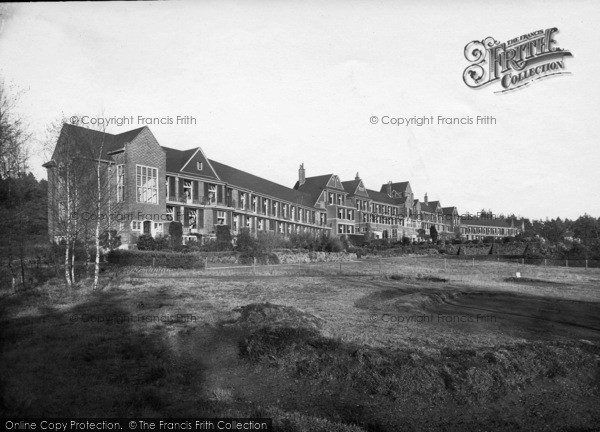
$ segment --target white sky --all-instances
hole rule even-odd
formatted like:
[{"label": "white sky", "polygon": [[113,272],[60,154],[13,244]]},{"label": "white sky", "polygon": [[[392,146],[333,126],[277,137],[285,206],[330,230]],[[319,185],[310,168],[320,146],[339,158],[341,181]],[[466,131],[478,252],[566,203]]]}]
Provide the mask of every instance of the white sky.
[{"label": "white sky", "polygon": [[[183,149],[201,146],[208,157],[291,187],[296,182],[299,163],[304,163],[308,176],[335,172],[344,180],[353,179],[357,170],[368,188],[378,190],[384,182],[409,180],[417,197],[457,206],[460,213],[490,208],[495,213],[514,213],[532,218],[575,217],[585,212],[600,217],[600,119],[600,58],[598,54],[600,1],[496,1],[428,2],[406,1],[308,1],[96,3],[25,4],[16,6],[13,17],[4,21],[0,36],[0,72],[8,82],[26,90],[19,107],[37,137],[42,137],[47,125],[62,115],[172,117],[187,115],[197,118],[197,125],[149,125],[161,145]],[[526,33],[557,26],[556,45],[573,53],[565,62],[569,75],[539,81],[523,90],[497,95],[499,83],[476,91],[463,84],[462,72],[469,65],[463,54],[466,43],[491,36],[503,42]],[[413,126],[371,125],[370,116],[398,117],[442,115],[449,117],[491,115],[497,118],[496,126]],[[39,177],[45,175],[38,147],[33,147],[32,171]],[[116,134],[140,126],[137,121],[132,125],[108,128]]]}]

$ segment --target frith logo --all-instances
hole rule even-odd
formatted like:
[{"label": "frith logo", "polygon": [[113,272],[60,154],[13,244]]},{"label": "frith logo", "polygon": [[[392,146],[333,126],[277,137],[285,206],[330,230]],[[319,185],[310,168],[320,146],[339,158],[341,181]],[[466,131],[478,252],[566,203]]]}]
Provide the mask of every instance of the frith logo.
[{"label": "frith logo", "polygon": [[558,31],[557,27],[544,30],[538,30],[510,40],[504,43],[500,43],[490,36],[480,41],[473,41],[466,45],[464,54],[467,60],[473,63],[464,70],[463,79],[466,85],[472,88],[479,88],[499,80],[503,89],[495,93],[501,93],[518,89],[528,85],[539,79],[570,73],[565,71],[565,58],[573,56],[568,50],[564,50],[555,46],[556,42],[553,37]]}]

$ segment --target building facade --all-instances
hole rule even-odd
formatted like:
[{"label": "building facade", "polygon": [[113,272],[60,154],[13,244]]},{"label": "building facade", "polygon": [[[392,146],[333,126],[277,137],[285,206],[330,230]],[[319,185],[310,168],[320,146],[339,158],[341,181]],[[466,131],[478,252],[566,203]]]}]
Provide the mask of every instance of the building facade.
[{"label": "building facade", "polygon": [[[300,165],[297,184],[290,188],[208,158],[200,147],[184,150],[161,146],[147,126],[115,135],[64,124],[51,160],[44,165],[48,172],[48,213],[50,238],[56,240],[65,235],[66,220],[75,214],[102,217],[105,228],[117,229],[124,245],[134,245],[139,235],[146,234],[154,237],[168,235],[170,222],[176,221],[182,223],[184,239],[213,238],[218,226],[228,226],[234,236],[246,227],[253,235],[263,232],[277,233],[286,237],[296,233],[307,233],[313,235],[365,235],[395,241],[405,238],[416,240],[433,226],[441,233],[468,238],[481,235],[477,224],[462,222],[455,207],[442,208],[439,201],[416,200],[409,182],[389,182],[382,185],[379,191],[368,189],[357,173],[353,180],[343,181],[334,173],[307,178],[304,164]],[[88,186],[83,173],[77,179],[73,174],[77,166],[83,171],[93,168],[103,172],[103,202],[83,199],[93,185]],[[507,228],[503,230],[486,231],[486,235],[516,235],[518,228]]]}]

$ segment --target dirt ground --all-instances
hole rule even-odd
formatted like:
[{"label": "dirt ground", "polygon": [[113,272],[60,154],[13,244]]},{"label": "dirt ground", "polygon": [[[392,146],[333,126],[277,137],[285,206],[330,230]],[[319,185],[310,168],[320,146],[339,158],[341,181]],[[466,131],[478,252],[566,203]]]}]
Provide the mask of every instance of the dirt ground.
[{"label": "dirt ground", "polygon": [[171,271],[156,269],[107,269],[102,291],[91,292],[85,283],[68,292],[57,280],[37,289],[16,293],[2,292],[1,416],[100,416],[261,416],[273,418],[278,430],[292,431],[507,430],[598,430],[600,415],[600,270],[561,269],[486,263],[473,267],[461,262],[445,268],[438,259],[398,258],[384,261],[321,264],[253,269],[220,269],[205,271]]}]

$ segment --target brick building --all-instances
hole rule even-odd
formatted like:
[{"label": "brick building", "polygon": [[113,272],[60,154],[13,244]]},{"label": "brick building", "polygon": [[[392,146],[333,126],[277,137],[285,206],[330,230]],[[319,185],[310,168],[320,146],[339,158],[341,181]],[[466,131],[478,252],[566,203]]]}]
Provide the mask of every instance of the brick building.
[{"label": "brick building", "polygon": [[[336,173],[307,177],[304,165],[300,165],[297,184],[290,188],[207,158],[201,148],[182,150],[161,146],[147,126],[116,135],[64,124],[51,160],[44,165],[48,172],[48,214],[50,239],[56,240],[64,235],[65,221],[76,213],[79,220],[83,214],[94,215],[96,208],[94,200],[84,198],[93,187],[84,176],[92,169],[101,169],[106,199],[101,204],[99,217],[107,215],[103,226],[118,230],[124,245],[133,245],[140,234],[159,236],[168,234],[171,221],[181,222],[185,239],[214,237],[217,225],[227,225],[235,236],[244,227],[255,235],[261,231],[289,236],[294,233],[345,235],[366,235],[393,240],[418,239],[419,231],[427,233],[432,225],[448,236],[458,233],[469,239],[483,234],[471,220],[467,226],[462,222],[455,207],[442,208],[439,201],[416,200],[409,182],[389,182],[382,185],[379,191],[368,189],[357,173],[353,180],[342,181]],[[492,235],[515,235],[519,228],[507,227]],[[79,177],[66,181],[65,173],[72,174],[80,170]]]}]

